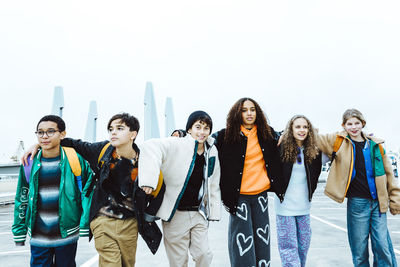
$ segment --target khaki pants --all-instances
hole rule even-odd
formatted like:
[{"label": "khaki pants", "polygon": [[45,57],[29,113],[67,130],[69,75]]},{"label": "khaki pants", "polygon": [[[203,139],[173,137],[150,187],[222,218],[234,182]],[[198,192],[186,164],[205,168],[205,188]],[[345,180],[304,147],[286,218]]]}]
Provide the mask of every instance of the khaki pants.
[{"label": "khaki pants", "polygon": [[201,215],[198,211],[177,211],[170,222],[162,222],[164,237],[164,243],[170,266],[173,267],[181,267],[188,266],[188,248],[193,259],[196,263],[196,267],[206,267],[210,266],[213,256],[208,244],[208,223]]},{"label": "khaki pants", "polygon": [[104,216],[99,216],[90,223],[90,227],[94,237],[96,250],[99,254],[99,266],[116,267],[130,267],[135,265],[135,261],[138,233],[138,227],[136,218],[122,219],[117,219]]}]

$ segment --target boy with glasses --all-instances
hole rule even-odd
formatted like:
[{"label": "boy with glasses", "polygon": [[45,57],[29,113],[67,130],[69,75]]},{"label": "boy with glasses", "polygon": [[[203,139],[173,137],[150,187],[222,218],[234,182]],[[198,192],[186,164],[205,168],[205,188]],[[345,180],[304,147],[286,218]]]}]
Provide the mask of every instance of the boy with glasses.
[{"label": "boy with glasses", "polygon": [[[147,244],[156,251],[162,236],[155,222],[155,215],[162,199],[164,189],[160,189],[157,201],[147,206],[147,202],[142,205],[137,205],[137,199],[134,199],[134,190],[140,191],[134,184],[137,178],[138,170],[139,149],[135,142],[140,126],[138,119],[127,113],[120,113],[111,117],[107,125],[109,140],[94,143],[86,142],[78,139],[66,138],[60,143],[64,146],[72,147],[86,159],[96,174],[88,190],[94,193],[91,202],[89,219],[90,225],[90,237],[94,236],[96,249],[99,255],[99,266],[131,267],[135,266],[138,232],[140,231]],[[138,206],[143,206],[147,219],[137,218]],[[23,161],[31,154],[35,154],[35,146],[24,155]],[[151,232],[156,228],[155,233]]]},{"label": "boy with glasses", "polygon": [[76,165],[80,165],[81,170],[80,181],[81,189],[79,185],[66,152],[60,145],[61,140],[66,136],[65,123],[60,117],[53,115],[44,116],[38,123],[36,133],[41,150],[33,160],[30,172],[27,176],[24,168],[21,164],[15,201],[13,230],[14,240],[17,246],[24,246],[27,233],[31,238],[30,242],[31,250],[31,266],[76,266],[75,259],[79,235],[88,237],[89,229],[89,198],[83,197],[93,176],[88,163],[79,155],[75,152]]}]

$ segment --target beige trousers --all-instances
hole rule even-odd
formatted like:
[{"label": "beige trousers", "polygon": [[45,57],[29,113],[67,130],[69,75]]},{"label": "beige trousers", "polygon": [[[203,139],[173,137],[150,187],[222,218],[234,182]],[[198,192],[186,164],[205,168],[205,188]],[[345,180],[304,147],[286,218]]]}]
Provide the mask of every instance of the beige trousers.
[{"label": "beige trousers", "polygon": [[99,216],[90,223],[90,227],[94,237],[96,250],[99,254],[99,266],[110,267],[132,267],[135,265],[135,261],[138,233],[138,226],[136,218],[122,219],[117,219],[104,216]]},{"label": "beige trousers", "polygon": [[208,244],[208,223],[201,215],[198,211],[177,211],[170,222],[162,222],[164,238],[164,243],[169,263],[171,267],[188,267],[188,249],[195,263],[196,267],[206,267],[210,266],[213,256]]}]

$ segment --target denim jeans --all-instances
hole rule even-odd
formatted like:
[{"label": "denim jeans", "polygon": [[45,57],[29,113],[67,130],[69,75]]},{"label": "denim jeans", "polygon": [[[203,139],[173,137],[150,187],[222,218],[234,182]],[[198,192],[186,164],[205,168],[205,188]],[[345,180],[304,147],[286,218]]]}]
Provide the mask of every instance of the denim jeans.
[{"label": "denim jeans", "polygon": [[30,267],[53,267],[55,266],[60,267],[72,267],[76,266],[75,259],[77,248],[77,242],[71,244],[58,247],[45,247],[31,246],[31,256]]},{"label": "denim jeans", "polygon": [[376,200],[353,197],[348,199],[347,204],[347,217],[348,239],[352,254],[353,263],[355,267],[369,267],[368,239],[371,237],[372,250],[373,254],[373,266],[386,267],[396,267],[397,265],[395,256],[387,225],[387,220],[386,213],[379,214],[379,202]]}]

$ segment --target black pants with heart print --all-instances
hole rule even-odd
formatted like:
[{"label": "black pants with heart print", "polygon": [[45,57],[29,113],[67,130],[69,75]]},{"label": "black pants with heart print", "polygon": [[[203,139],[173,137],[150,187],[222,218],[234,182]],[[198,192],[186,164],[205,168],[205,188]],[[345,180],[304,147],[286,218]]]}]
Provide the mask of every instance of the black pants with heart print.
[{"label": "black pants with heart print", "polygon": [[228,240],[229,253],[231,265],[233,267],[270,267],[270,232],[268,208],[268,201],[267,190],[261,193],[256,195],[240,195],[239,198],[237,212],[235,215],[230,214]]}]

